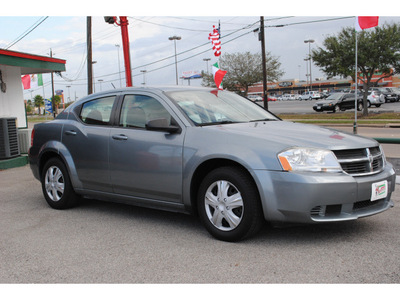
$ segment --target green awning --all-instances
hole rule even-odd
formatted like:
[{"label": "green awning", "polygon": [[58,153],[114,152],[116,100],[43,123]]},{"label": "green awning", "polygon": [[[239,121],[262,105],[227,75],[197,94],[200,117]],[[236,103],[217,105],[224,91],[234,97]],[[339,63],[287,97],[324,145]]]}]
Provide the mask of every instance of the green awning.
[{"label": "green awning", "polygon": [[21,75],[30,74],[47,73],[56,72],[60,72],[65,71],[65,67],[66,61],[61,59],[35,55],[19,52],[0,49],[0,65],[5,65],[10,66],[21,67]]}]

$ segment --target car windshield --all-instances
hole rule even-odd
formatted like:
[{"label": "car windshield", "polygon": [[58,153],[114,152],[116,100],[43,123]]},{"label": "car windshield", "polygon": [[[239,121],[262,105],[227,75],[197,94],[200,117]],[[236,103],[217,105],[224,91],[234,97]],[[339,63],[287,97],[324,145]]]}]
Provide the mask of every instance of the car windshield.
[{"label": "car windshield", "polygon": [[275,121],[279,119],[258,105],[236,94],[231,92],[214,90],[210,91],[192,90],[188,90],[184,91],[177,91],[166,93],[182,110],[188,117],[192,121],[197,125],[201,126],[208,125],[233,123],[262,121]]},{"label": "car windshield", "polygon": [[335,93],[331,94],[328,98],[327,96],[326,100],[338,100],[342,97],[343,93]]}]

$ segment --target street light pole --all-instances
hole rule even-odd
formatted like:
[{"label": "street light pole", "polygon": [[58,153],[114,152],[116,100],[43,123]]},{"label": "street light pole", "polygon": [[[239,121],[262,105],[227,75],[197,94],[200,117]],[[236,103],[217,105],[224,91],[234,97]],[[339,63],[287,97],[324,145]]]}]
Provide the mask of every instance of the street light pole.
[{"label": "street light pole", "polygon": [[209,60],[210,62],[211,58],[205,58],[202,60],[206,62],[207,75],[209,73],[208,62]]},{"label": "street light pole", "polygon": [[68,99],[69,99],[68,103],[71,102],[70,93],[70,87],[72,86],[68,85],[66,86],[68,89]]},{"label": "street light pole", "polygon": [[312,64],[311,53],[311,43],[312,43],[316,42],[312,39],[308,39],[310,40],[305,40],[304,43],[308,43],[309,45],[309,52],[310,68],[310,91],[312,91],[312,75],[311,68]]},{"label": "street light pole", "polygon": [[116,48],[117,46],[118,61],[119,78],[120,84],[120,88],[122,88],[121,72],[120,69],[120,59],[119,50],[120,46],[119,44],[115,44]]},{"label": "street light pole", "polygon": [[173,36],[168,38],[170,39],[168,40],[172,40],[174,41],[175,55],[175,61],[176,77],[176,85],[178,85],[178,76],[177,61],[176,44],[176,40],[181,40],[181,37],[179,36]]},{"label": "street light pole", "polygon": [[148,70],[141,70],[139,71],[143,73],[143,81],[142,85],[146,85],[146,80],[145,75],[147,71]]},{"label": "street light pole", "polygon": [[103,79],[98,79],[98,81],[100,84],[100,91],[102,91],[102,85]]},{"label": "street light pole", "polygon": [[306,63],[306,79],[307,85],[309,88],[309,75],[308,66],[308,62],[309,58],[305,58],[304,60]]}]

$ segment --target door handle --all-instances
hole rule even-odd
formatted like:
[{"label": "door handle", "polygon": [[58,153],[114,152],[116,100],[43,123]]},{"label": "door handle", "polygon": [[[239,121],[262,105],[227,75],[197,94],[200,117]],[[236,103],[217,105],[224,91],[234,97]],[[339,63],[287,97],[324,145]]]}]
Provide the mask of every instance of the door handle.
[{"label": "door handle", "polygon": [[112,138],[116,140],[128,140],[128,137],[122,134],[118,135],[113,135]]},{"label": "door handle", "polygon": [[65,131],[66,136],[67,135],[76,136],[77,134],[77,132],[73,130],[68,130],[70,131]]}]

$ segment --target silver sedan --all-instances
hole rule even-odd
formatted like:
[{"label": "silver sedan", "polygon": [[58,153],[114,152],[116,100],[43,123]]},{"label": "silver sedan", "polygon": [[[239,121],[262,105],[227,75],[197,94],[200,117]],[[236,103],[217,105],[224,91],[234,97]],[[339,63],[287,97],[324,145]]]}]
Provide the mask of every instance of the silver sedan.
[{"label": "silver sedan", "polygon": [[57,209],[64,209],[76,205],[81,197],[87,197],[180,212],[198,214],[206,229],[216,238],[227,241],[236,241],[254,235],[262,226],[265,220],[272,223],[316,223],[352,220],[382,212],[394,205],[390,198],[395,186],[395,172],[386,160],[380,145],[374,140],[313,126],[282,121],[255,103],[231,92],[205,88],[165,88],[127,88],[93,94],[71,105],[53,121],[35,125],[29,156],[31,169],[36,178],[41,181],[44,197],[50,206]]}]

